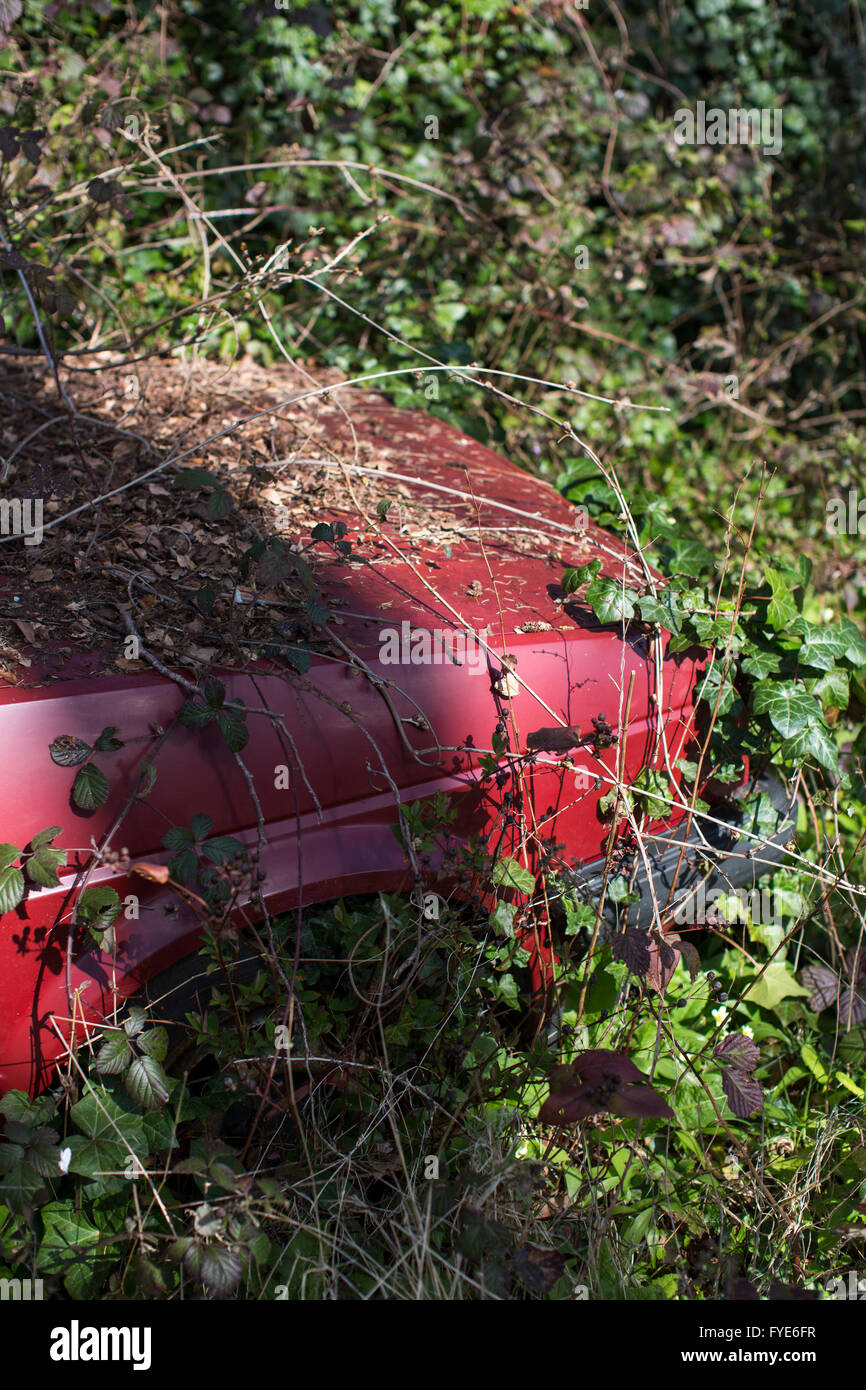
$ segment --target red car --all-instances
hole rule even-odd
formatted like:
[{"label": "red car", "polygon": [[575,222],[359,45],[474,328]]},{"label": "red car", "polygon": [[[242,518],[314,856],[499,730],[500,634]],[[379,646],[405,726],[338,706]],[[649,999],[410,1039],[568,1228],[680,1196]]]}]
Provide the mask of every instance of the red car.
[{"label": "red car", "polygon": [[[73,1002],[76,1041],[149,981],[190,973],[201,925],[188,897],[158,879],[184,849],[216,864],[231,852],[225,838],[260,849],[259,878],[267,911],[278,912],[352,894],[460,885],[455,852],[477,835],[531,873],[556,865],[589,895],[598,889],[610,826],[598,806],[619,773],[625,781],[688,755],[695,739],[694,693],[703,654],[668,655],[663,633],[660,691],[651,628],[643,623],[601,625],[587,606],[560,589],[564,569],[598,560],[604,577],[642,589],[646,576],[620,540],[591,524],[553,489],[437,419],[357,394],[349,427],[330,405],[315,414],[327,450],[291,460],[278,476],[299,495],[309,495],[311,525],[264,555],[284,560],[332,616],[337,645],[317,647],[287,630],[285,656],[254,650],[245,669],[214,669],[210,683],[178,661],[184,686],[153,667],[120,671],[113,651],[29,649],[31,665],[0,686],[0,723],[4,765],[0,795],[0,1038],[0,1089],[43,1087],[66,1048]],[[649,826],[657,891],[695,879],[695,854],[680,852],[690,837],[704,859],[725,850],[734,805],[720,803],[699,834],[682,805]],[[79,920],[67,946],[76,891],[85,883],[113,888],[124,906],[115,920],[113,950],[100,947]],[[444,793],[456,815],[432,856],[413,849],[414,815],[436,793]],[[63,852],[58,885],[42,887],[26,869],[35,852],[52,845]],[[98,803],[99,769],[111,774],[108,798],[89,812],[70,791],[85,767]],[[263,575],[261,549],[251,588],[233,598],[266,605],[274,576]],[[535,984],[549,982],[553,965],[544,927],[536,932]],[[721,867],[735,883],[754,878],[754,865],[740,855]],[[18,580],[6,574],[0,593],[4,616],[14,615]],[[642,864],[636,915],[647,920],[652,905]],[[128,630],[137,632],[134,585]],[[102,859],[88,876],[94,844]]]}]

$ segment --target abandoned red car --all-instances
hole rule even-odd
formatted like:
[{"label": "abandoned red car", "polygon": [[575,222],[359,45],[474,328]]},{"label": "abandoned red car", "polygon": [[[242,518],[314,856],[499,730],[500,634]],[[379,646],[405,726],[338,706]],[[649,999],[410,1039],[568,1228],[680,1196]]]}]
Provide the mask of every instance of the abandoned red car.
[{"label": "abandoned red car", "polygon": [[[0,717],[4,764],[0,800],[0,1087],[37,1091],[65,1051],[155,977],[181,978],[202,930],[192,887],[196,863],[217,867],[253,849],[253,873],[231,910],[253,916],[379,890],[454,889],[454,849],[477,841],[512,857],[531,874],[555,860],[588,899],[599,891],[609,827],[598,802],[648,767],[673,771],[669,815],[643,825],[652,862],[638,864],[636,916],[648,921],[674,882],[683,887],[712,858],[732,882],[752,881],[759,870],[742,853],[724,863],[737,804],[718,788],[710,817],[689,816],[675,767],[696,739],[694,695],[703,653],[667,654],[667,635],[642,622],[601,624],[579,597],[560,588],[564,569],[599,561],[601,576],[642,587],[647,574],[622,541],[585,520],[555,490],[423,411],[399,411],[368,392],[305,399],[266,465],[235,453],[239,432],[181,449],[155,464],[121,436],[117,467],[149,478],[102,503],[104,543],[63,547],[65,498],[54,499],[41,545],[0,548],[0,606],[24,640],[4,656]],[[444,792],[456,814],[437,853],[421,855],[413,843],[413,809]],[[98,945],[86,927],[107,902],[116,901],[111,936]],[[548,984],[556,965],[548,942],[537,940],[536,985]],[[194,868],[179,896],[175,881],[184,852]],[[90,914],[77,906],[82,888],[115,890],[89,899]],[[227,420],[241,412],[230,393],[219,402]],[[227,550],[240,557],[238,574],[226,579]],[[241,540],[225,545],[227,516]],[[75,522],[94,524],[94,508]]]}]

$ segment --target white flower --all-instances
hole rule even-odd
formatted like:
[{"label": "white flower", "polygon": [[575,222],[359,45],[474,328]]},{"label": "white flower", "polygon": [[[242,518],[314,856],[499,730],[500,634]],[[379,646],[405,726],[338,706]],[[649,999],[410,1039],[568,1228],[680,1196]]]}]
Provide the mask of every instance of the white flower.
[{"label": "white flower", "polygon": [[720,1006],[711,1010],[711,1015],[717,1026],[721,1027],[727,1020],[729,1015],[727,1010],[724,1006]]},{"label": "white flower", "polygon": [[61,1150],[59,1155],[58,1166],[61,1173],[65,1175],[68,1171],[72,1155],[72,1151],[70,1147],[66,1147]]},{"label": "white flower", "polygon": [[750,1025],[744,1025],[740,1028],[740,1032],[745,1036],[753,1040],[754,1038],[754,1034]]}]

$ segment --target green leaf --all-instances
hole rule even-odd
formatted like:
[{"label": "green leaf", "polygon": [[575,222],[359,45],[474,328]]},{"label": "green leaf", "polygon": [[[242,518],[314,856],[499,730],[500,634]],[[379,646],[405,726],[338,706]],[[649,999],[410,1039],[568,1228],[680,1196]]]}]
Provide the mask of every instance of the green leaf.
[{"label": "green leaf", "polygon": [[489,917],[490,924],[498,935],[508,938],[514,938],[514,919],[516,912],[515,906],[498,900]]},{"label": "green leaf", "polygon": [[203,469],[182,469],[175,474],[173,481],[175,486],[185,489],[191,489],[205,487],[215,487],[219,485],[219,478],[210,471]]},{"label": "green leaf", "polygon": [[207,507],[207,514],[210,519],[221,520],[228,516],[232,509],[233,501],[230,493],[225,488],[218,488],[210,496]]},{"label": "green leaf", "polygon": [[69,768],[84,762],[91,754],[93,750],[91,746],[82,740],[70,735],[60,735],[55,738],[49,748],[51,758],[58,765]]},{"label": "green leaf", "polygon": [[844,635],[835,626],[823,626],[807,623],[805,639],[799,653],[800,663],[825,671],[831,671],[839,660],[845,657],[848,642]]},{"label": "green leaf", "polygon": [[126,1087],[133,1100],[146,1109],[156,1109],[165,1104],[169,1097],[169,1092],[166,1075],[160,1063],[156,1058],[147,1055],[134,1059],[126,1075]]},{"label": "green leaf", "polygon": [[98,930],[105,930],[115,922],[121,910],[121,903],[116,891],[106,884],[86,888],[79,899],[77,913],[77,921],[83,925]]},{"label": "green leaf", "polygon": [[516,860],[508,858],[497,859],[493,867],[492,874],[493,882],[498,885],[515,889],[525,894],[530,894],[534,892],[536,884],[536,878],[530,871],[520,865]]},{"label": "green leaf", "polygon": [[124,1030],[129,1037],[136,1037],[147,1027],[147,1015],[144,1009],[139,1006],[131,1006],[123,1023]]},{"label": "green leaf", "polygon": [[626,621],[632,618],[635,612],[635,604],[639,596],[632,590],[625,588],[611,578],[601,577],[594,580],[586,589],[586,600],[602,623]]},{"label": "green leaf", "polygon": [[210,614],[214,606],[217,597],[216,592],[211,585],[205,585],[200,588],[195,597],[196,604],[200,611],[206,614]]},{"label": "green leaf", "polygon": [[130,1043],[125,1032],[121,1029],[106,1029],[103,1034],[103,1040],[102,1045],[96,1057],[96,1067],[102,1074],[122,1074],[125,1070],[133,1055]]},{"label": "green leaf", "polygon": [[825,709],[832,707],[841,710],[846,710],[850,699],[850,684],[848,671],[841,667],[835,667],[814,683],[811,692],[816,698],[820,699]]},{"label": "green leaf", "polygon": [[755,1004],[773,1011],[784,998],[803,996],[808,997],[809,992],[797,981],[789,964],[783,961],[773,961],[765,969],[760,979],[750,987],[745,996],[749,1003]]},{"label": "green leaf", "polygon": [[585,583],[594,579],[602,568],[600,560],[595,560],[588,564],[573,568],[567,568],[563,573],[561,579],[561,588],[565,594],[570,594],[576,591]]},{"label": "green leaf", "polygon": [[209,816],[204,813],[198,813],[192,817],[191,824],[191,830],[194,841],[198,842],[205,839],[211,830],[213,822]]},{"label": "green leaf", "polygon": [[782,756],[798,764],[812,758],[822,766],[833,772],[838,770],[839,752],[823,722],[803,731],[793,737],[784,741],[781,747]]},{"label": "green leaf", "polygon": [[645,768],[632,783],[632,791],[639,797],[639,807],[644,810],[649,819],[654,820],[666,817],[670,812],[670,802],[674,799],[675,789],[671,785],[666,774]]},{"label": "green leaf", "polygon": [[233,858],[238,852],[243,850],[242,842],[232,837],[216,837],[200,847],[202,855],[212,863],[217,864],[224,863]]},{"label": "green leaf", "polygon": [[767,713],[773,726],[784,737],[790,737],[803,731],[816,721],[822,721],[822,709],[814,696],[807,694],[802,682],[779,683],[772,681],[762,681],[755,686],[753,696],[753,708],[756,714]]},{"label": "green leaf", "polygon": [[62,827],[58,826],[50,826],[33,836],[30,842],[32,850],[36,850],[49,844],[54,839],[57,834],[61,833]]},{"label": "green leaf", "polygon": [[756,680],[763,680],[769,675],[778,671],[782,663],[782,655],[777,651],[760,648],[753,645],[742,662],[742,671]]},{"label": "green leaf", "polygon": [[169,1043],[169,1036],[165,1027],[159,1025],[143,1033],[138,1038],[138,1045],[148,1056],[158,1062],[163,1062],[167,1055]]},{"label": "green leaf", "polygon": [[88,811],[97,809],[107,802],[109,792],[109,783],[104,773],[90,762],[80,769],[73,784],[72,799],[79,808]]},{"label": "green leaf", "polygon": [[196,1243],[189,1248],[184,1256],[184,1266],[188,1273],[202,1285],[219,1297],[224,1297],[236,1290],[240,1283],[243,1272],[243,1265],[238,1255],[231,1249],[224,1245],[217,1243],[206,1245]]},{"label": "green leaf", "polygon": [[217,678],[212,676],[207,676],[202,683],[202,689],[205,701],[210,708],[215,711],[221,709],[225,700],[225,684]]},{"label": "green leaf", "polygon": [[104,752],[115,751],[123,747],[123,743],[115,737],[117,731],[115,726],[107,726],[102,731],[94,745],[94,751]]},{"label": "green leaf", "polygon": [[178,721],[186,727],[193,729],[201,729],[211,722],[216,713],[214,709],[194,699],[189,699],[182,707]]},{"label": "green leaf", "polygon": [[866,666],[866,639],[852,620],[846,617],[838,621],[838,627],[847,644],[844,654],[845,658],[855,667],[860,668]]},{"label": "green leaf", "polygon": [[8,912],[15,908],[24,896],[25,886],[24,876],[19,868],[10,865],[0,870],[0,914]]},{"label": "green leaf", "polygon": [[195,881],[198,871],[198,857],[194,848],[186,848],[170,860],[168,867],[171,878],[186,887],[190,887]]},{"label": "green leaf", "polygon": [[87,1299],[98,1290],[118,1258],[111,1245],[81,1210],[77,1210],[74,1199],[63,1202],[55,1202],[43,1207],[40,1213],[44,1229],[37,1257],[37,1269],[40,1274],[62,1275],[66,1291],[73,1300]]},{"label": "green leaf", "polygon": [[43,844],[26,860],[25,869],[28,877],[33,882],[42,887],[55,887],[59,882],[58,869],[65,864],[66,853]]},{"label": "green leaf", "polygon": [[194,837],[191,830],[183,826],[172,826],[162,836],[162,846],[171,851],[178,851],[194,845]]},{"label": "green leaf", "polygon": [[792,591],[779,571],[769,566],[766,573],[767,580],[771,588],[772,596],[767,608],[767,620],[770,626],[777,631],[782,631],[799,615]]},{"label": "green leaf", "polygon": [[258,586],[262,588],[268,588],[284,581],[289,577],[292,571],[292,567],[282,542],[277,540],[270,543],[258,563],[256,570],[256,581]]},{"label": "green leaf", "polygon": [[565,895],[562,900],[566,920],[565,935],[570,936],[576,935],[583,929],[591,929],[594,925],[596,914],[596,908],[589,904],[577,901],[571,895]]},{"label": "green leaf", "polygon": [[769,795],[763,791],[754,795],[743,798],[740,804],[740,828],[763,839],[771,837],[778,828],[780,817]]},{"label": "green leaf", "polygon": [[233,752],[240,752],[246,745],[249,739],[249,733],[244,712],[233,709],[224,709],[218,716],[218,724],[228,747]]}]

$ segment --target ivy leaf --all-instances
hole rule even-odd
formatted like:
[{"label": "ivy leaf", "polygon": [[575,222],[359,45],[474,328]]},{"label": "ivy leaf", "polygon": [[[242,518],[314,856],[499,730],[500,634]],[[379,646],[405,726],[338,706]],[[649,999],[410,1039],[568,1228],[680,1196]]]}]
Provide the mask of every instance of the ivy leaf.
[{"label": "ivy leaf", "polygon": [[642,595],[638,600],[641,618],[644,622],[655,623],[675,635],[681,634],[683,629],[683,615],[678,604],[677,594],[671,589],[665,589],[659,599],[655,598],[650,594]]},{"label": "ivy leaf", "polygon": [[490,924],[498,934],[510,939],[514,938],[514,920],[517,908],[512,904],[508,904],[498,899],[494,908],[490,913],[489,918]]},{"label": "ivy leaf", "polygon": [[845,617],[839,621],[838,627],[847,644],[844,653],[845,659],[858,668],[862,668],[866,663],[866,640],[854,622],[849,618]]},{"label": "ivy leaf", "polygon": [[778,671],[782,662],[781,654],[776,651],[759,648],[752,645],[747,656],[742,660],[742,671],[756,680],[763,680],[769,675]]},{"label": "ivy leaf", "polygon": [[493,867],[492,874],[493,882],[498,885],[515,889],[525,894],[530,894],[534,892],[536,885],[536,878],[530,871],[523,867],[514,859],[504,858],[496,861]]},{"label": "ivy leaf", "polygon": [[740,803],[740,829],[763,839],[770,838],[776,831],[779,824],[780,816],[767,792],[761,792],[742,799]]},{"label": "ivy leaf", "polygon": [[798,615],[798,609],[792,591],[779,571],[769,567],[766,576],[772,592],[772,596],[767,607],[767,621],[775,631],[784,631]]},{"label": "ivy leaf", "polygon": [[595,578],[587,587],[585,597],[601,623],[609,623],[627,621],[635,616],[635,602],[639,600],[636,592],[630,589],[624,588],[615,580],[605,577]]},{"label": "ivy leaf", "polygon": [[576,592],[583,584],[596,578],[601,568],[601,561],[595,560],[588,564],[566,569],[563,573],[561,579],[561,588],[566,595]]},{"label": "ivy leaf", "polygon": [[813,757],[820,765],[833,772],[838,770],[839,753],[823,722],[823,717],[821,723],[804,730],[793,737],[783,741],[780,751],[783,757],[799,764]]},{"label": "ivy leaf", "polygon": [[88,811],[97,809],[107,802],[109,792],[109,783],[104,773],[90,762],[79,770],[72,787],[72,799],[79,808]]},{"label": "ivy leaf", "polygon": [[71,735],[60,735],[55,738],[51,744],[49,750],[52,760],[60,766],[69,768],[77,765],[85,761],[93,751],[92,747],[84,741]]},{"label": "ivy leaf", "polygon": [[670,809],[669,805],[675,791],[671,786],[667,776],[660,772],[644,768],[632,784],[632,790],[639,798],[639,804],[650,820],[662,819],[669,815]]},{"label": "ivy leaf", "polygon": [[807,694],[802,682],[786,682],[762,681],[755,686],[753,696],[753,708],[756,714],[767,713],[774,728],[785,738],[789,738],[809,728],[811,724],[822,719],[821,707],[814,696]]},{"label": "ivy leaf", "polygon": [[146,1055],[134,1059],[130,1066],[125,1079],[126,1088],[134,1101],[145,1109],[156,1109],[168,1102],[169,1094],[166,1076],[160,1062],[154,1057]]},{"label": "ivy leaf", "polygon": [[844,657],[848,644],[847,640],[837,628],[807,623],[805,639],[799,653],[800,663],[825,671],[831,671],[838,660]]},{"label": "ivy leaf", "polygon": [[850,696],[849,673],[845,668],[835,667],[814,683],[811,693],[822,702],[825,710],[831,707],[840,710],[845,710],[849,704]]},{"label": "ivy leaf", "polygon": [[761,1084],[747,1072],[731,1066],[722,1072],[722,1087],[733,1114],[740,1118],[745,1118],[763,1108],[763,1090]]}]

